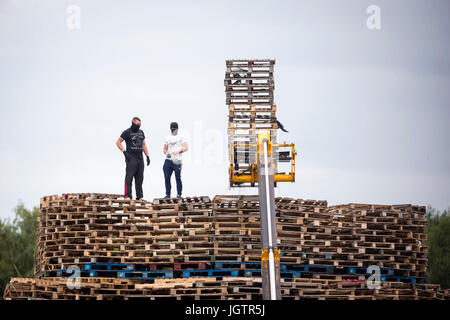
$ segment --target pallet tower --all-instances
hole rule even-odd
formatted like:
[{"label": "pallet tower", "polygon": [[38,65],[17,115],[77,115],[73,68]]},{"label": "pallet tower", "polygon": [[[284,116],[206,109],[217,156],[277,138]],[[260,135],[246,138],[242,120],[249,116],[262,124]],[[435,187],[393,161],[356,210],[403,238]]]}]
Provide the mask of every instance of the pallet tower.
[{"label": "pallet tower", "polygon": [[[277,129],[276,106],[274,102],[274,88],[275,88],[273,76],[275,60],[267,59],[262,60],[226,60],[226,70],[224,83],[226,95],[226,103],[229,109],[228,128],[228,142],[230,166],[234,164],[236,172],[241,173],[248,172],[251,168],[251,164],[256,162],[256,146],[239,146],[245,144],[255,145],[257,141],[257,133],[263,130],[269,131],[272,143],[277,143]],[[236,183],[230,180],[230,187],[248,187],[249,183]],[[278,158],[277,148],[273,148],[274,156]]]}]

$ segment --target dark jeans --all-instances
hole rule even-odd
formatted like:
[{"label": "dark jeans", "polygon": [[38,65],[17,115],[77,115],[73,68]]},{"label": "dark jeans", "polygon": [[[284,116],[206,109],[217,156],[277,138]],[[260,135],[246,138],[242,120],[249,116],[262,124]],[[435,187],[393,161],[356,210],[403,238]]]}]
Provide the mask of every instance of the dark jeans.
[{"label": "dark jeans", "polygon": [[176,183],[177,189],[177,195],[181,196],[182,192],[181,170],[181,164],[175,164],[170,160],[166,159],[164,163],[163,168],[165,180],[166,196],[170,197],[171,191],[171,177],[173,172],[175,172]]},{"label": "dark jeans", "polygon": [[134,177],[134,181],[135,179],[136,198],[139,199],[143,197],[143,192],[142,187],[144,175],[144,163],[143,158],[140,159],[130,156],[128,161],[126,161],[125,189],[125,195],[132,199],[132,181]]}]

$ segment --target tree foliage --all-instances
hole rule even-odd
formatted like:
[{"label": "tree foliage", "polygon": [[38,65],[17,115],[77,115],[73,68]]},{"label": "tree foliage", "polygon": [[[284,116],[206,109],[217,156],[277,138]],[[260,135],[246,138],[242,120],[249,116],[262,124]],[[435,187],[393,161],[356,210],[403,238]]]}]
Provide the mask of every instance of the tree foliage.
[{"label": "tree foliage", "polygon": [[31,210],[26,209],[21,202],[15,209],[15,216],[12,222],[8,219],[4,221],[0,220],[0,298],[2,298],[5,287],[11,277],[32,277],[34,272],[34,265],[36,248],[36,240],[37,218],[39,215],[39,208],[35,207]]},{"label": "tree foliage", "polygon": [[426,243],[429,249],[428,254],[428,264],[427,275],[429,283],[436,283],[440,284],[442,288],[450,288],[450,208],[441,212],[428,205],[426,217],[427,223],[426,232],[428,236]]}]

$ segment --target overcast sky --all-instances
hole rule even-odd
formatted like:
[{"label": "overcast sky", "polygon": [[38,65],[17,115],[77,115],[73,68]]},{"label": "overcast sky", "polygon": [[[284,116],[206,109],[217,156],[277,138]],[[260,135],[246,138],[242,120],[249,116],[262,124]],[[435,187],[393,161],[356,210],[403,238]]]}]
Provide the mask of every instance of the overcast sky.
[{"label": "overcast sky", "polygon": [[[162,146],[171,121],[178,121],[190,144],[182,173],[185,196],[242,193],[256,194],[256,189],[228,190],[226,138],[227,110],[223,83],[226,59],[251,58],[275,58],[275,101],[278,107],[277,116],[290,133],[279,133],[280,140],[295,142],[298,152],[296,184],[279,184],[277,196],[326,200],[331,204],[350,203],[411,204],[432,205],[442,210],[450,205],[449,99],[450,93],[449,1],[384,1],[378,0],[312,1],[224,1],[0,0],[0,133],[2,137],[0,164],[0,218],[13,217],[13,208],[22,200],[28,208],[38,204],[41,196],[73,192],[122,193],[125,168],[124,157],[114,144],[121,132],[128,127],[133,116],[140,116],[153,163],[145,169],[144,196],[150,200],[164,195]],[[381,30],[369,30],[366,25],[368,5],[378,5],[381,11]],[[71,4],[81,8],[81,29],[69,29],[67,22],[73,15],[66,13]]]}]

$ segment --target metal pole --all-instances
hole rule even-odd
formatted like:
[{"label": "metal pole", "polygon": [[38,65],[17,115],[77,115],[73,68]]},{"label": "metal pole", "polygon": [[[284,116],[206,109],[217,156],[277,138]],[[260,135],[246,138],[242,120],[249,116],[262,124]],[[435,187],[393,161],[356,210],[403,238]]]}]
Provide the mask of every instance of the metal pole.
[{"label": "metal pole", "polygon": [[[270,205],[267,205],[267,224],[269,237],[268,242],[269,240],[269,268],[270,288],[270,292],[271,300],[276,300],[276,289],[275,270],[275,266],[273,249],[271,223],[271,214]],[[266,194],[267,204],[270,204],[269,179],[268,163],[267,148],[267,139],[264,139],[264,158],[265,174]]]}]

